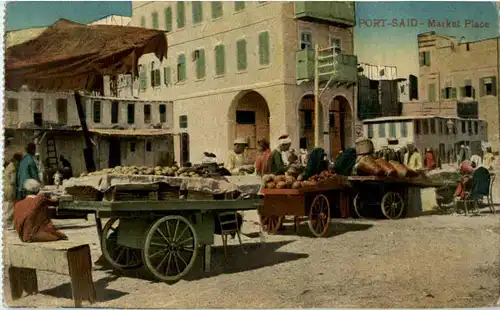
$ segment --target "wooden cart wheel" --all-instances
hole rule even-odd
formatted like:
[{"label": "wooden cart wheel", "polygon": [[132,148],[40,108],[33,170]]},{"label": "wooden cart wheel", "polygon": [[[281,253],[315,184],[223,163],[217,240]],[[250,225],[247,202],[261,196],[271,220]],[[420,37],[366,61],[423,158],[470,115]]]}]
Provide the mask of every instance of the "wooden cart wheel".
[{"label": "wooden cart wheel", "polygon": [[143,255],[143,260],[147,268],[156,279],[166,282],[176,282],[189,272],[195,261],[198,250],[198,241],[196,231],[189,221],[182,216],[176,215],[168,215],[154,222],[147,233],[144,246]]},{"label": "wooden cart wheel", "polygon": [[284,216],[268,216],[260,215],[260,224],[263,231],[269,234],[275,234],[278,230],[281,227]]},{"label": "wooden cart wheel", "polygon": [[402,215],[405,205],[401,194],[394,192],[388,192],[383,196],[381,204],[381,209],[383,214],[386,218],[394,220],[398,219]]},{"label": "wooden cart wheel", "polygon": [[362,196],[361,198],[361,193],[357,193],[354,198],[353,200],[354,210],[357,216],[362,219],[365,218],[361,215],[364,213],[365,201],[364,203]]},{"label": "wooden cart wheel", "polygon": [[309,213],[309,219],[308,224],[311,231],[316,237],[321,237],[327,232],[331,217],[330,214],[330,204],[328,199],[324,194],[319,194],[315,196],[315,197],[311,205]]},{"label": "wooden cart wheel", "polygon": [[109,219],[102,231],[101,238],[101,249],[105,258],[114,268],[123,270],[139,268],[142,264],[141,257],[141,250],[127,247],[118,244],[119,219],[115,217]]}]

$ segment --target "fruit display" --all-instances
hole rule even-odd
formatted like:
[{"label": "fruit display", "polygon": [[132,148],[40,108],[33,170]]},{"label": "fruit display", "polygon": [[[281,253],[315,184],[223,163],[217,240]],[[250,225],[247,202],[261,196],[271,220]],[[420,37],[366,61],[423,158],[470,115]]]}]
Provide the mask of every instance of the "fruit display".
[{"label": "fruit display", "polygon": [[312,176],[307,180],[303,180],[302,174],[296,178],[290,175],[277,175],[269,174],[263,176],[263,187],[267,189],[298,189],[308,187],[313,187],[320,183],[332,178],[336,177],[336,174],[329,171],[324,171],[319,174]]},{"label": "fruit display", "polygon": [[197,172],[196,168],[185,168],[187,167],[180,168],[176,166],[166,167],[158,166],[154,167],[142,166],[118,166],[114,168],[107,168],[99,171],[88,173],[82,173],[80,177],[90,176],[109,175],[145,175],[166,176],[193,177],[201,177],[201,175]]}]

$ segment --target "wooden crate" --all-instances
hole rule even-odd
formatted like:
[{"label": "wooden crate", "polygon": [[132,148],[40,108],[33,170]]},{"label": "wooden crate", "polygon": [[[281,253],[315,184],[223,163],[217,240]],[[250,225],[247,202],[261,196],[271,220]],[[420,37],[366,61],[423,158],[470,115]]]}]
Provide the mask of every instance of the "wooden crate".
[{"label": "wooden crate", "polygon": [[158,184],[127,184],[125,185],[117,185],[110,189],[105,193],[105,200],[110,201],[137,201],[158,200]]}]

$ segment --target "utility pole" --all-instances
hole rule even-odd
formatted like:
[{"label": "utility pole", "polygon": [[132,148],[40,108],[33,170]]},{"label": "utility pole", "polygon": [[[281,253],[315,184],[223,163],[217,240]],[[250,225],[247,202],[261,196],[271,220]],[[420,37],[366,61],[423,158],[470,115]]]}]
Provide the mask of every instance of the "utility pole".
[{"label": "utility pole", "polygon": [[320,124],[319,123],[320,119],[319,114],[320,113],[319,109],[320,105],[319,92],[319,53],[318,48],[319,50],[318,44],[316,44],[314,50],[314,106],[315,123],[314,134],[314,142],[315,148],[320,147],[319,135],[320,131],[319,128]]}]

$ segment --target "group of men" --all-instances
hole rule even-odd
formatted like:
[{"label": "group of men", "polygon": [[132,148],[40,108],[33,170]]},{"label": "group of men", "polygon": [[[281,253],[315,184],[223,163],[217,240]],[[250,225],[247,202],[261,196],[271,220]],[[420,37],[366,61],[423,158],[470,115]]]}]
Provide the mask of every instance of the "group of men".
[{"label": "group of men", "polygon": [[265,139],[258,141],[259,149],[254,163],[249,159],[246,151],[248,146],[246,139],[242,138],[237,138],[234,142],[234,148],[229,153],[224,167],[233,175],[237,175],[253,173],[260,176],[271,173],[276,175],[283,174],[291,167],[296,166],[305,166],[307,161],[307,151],[301,150],[298,156],[295,151],[290,149],[292,142],[288,134],[282,134],[278,140],[277,147],[271,151],[269,142]]}]

